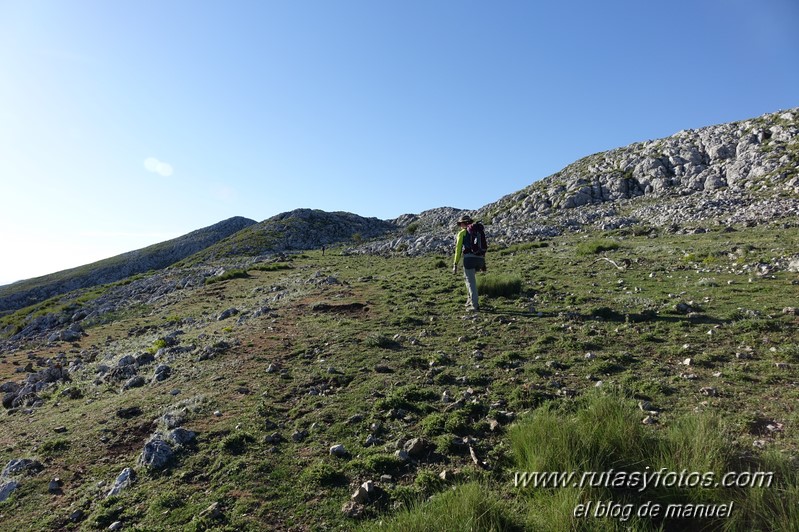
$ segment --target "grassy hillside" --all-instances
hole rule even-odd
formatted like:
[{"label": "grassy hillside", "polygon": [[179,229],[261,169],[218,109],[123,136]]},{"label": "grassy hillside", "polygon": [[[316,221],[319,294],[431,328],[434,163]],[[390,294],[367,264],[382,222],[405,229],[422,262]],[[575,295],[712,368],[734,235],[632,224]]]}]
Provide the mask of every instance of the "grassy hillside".
[{"label": "grassy hillside", "polygon": [[[450,257],[395,258],[343,255],[336,249],[295,255],[283,265],[255,269],[132,308],[112,322],[90,327],[78,342],[33,345],[0,355],[0,382],[17,381],[55,361],[71,369],[71,380],[39,391],[42,405],[12,408],[0,435],[0,466],[25,457],[41,465],[12,476],[20,485],[0,507],[3,526],[16,530],[99,530],[119,521],[126,530],[323,530],[336,529],[443,530],[767,530],[799,527],[795,461],[799,449],[797,368],[797,274],[786,272],[783,260],[799,247],[797,227],[740,228],[695,234],[613,232],[573,235],[490,250],[487,274],[480,274],[483,312],[465,315],[463,278],[450,272]],[[730,472],[772,473],[769,486],[606,485],[535,488],[519,484],[519,473],[537,471],[611,472],[710,472],[715,480]],[[179,425],[197,436],[178,446],[166,467],[148,467],[139,461],[147,442]],[[680,504],[682,515],[636,515],[646,505]],[[124,468],[133,468],[137,480],[114,496],[106,496]],[[720,517],[686,517],[688,504],[713,505]],[[133,387],[125,355],[138,359],[135,373],[145,381]],[[619,503],[612,517],[597,511],[599,501]]]}]

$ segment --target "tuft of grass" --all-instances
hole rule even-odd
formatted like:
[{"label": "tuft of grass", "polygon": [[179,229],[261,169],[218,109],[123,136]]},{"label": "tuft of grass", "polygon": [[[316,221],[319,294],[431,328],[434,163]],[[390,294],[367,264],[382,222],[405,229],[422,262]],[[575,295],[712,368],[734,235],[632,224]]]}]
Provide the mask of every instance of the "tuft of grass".
[{"label": "tuft of grass", "polygon": [[219,444],[221,450],[228,454],[235,455],[241,455],[248,451],[248,447],[256,441],[254,436],[246,432],[235,432],[224,437]]},{"label": "tuft of grass", "polygon": [[245,278],[249,278],[250,276],[247,270],[231,270],[217,276],[210,277],[205,280],[205,284],[208,285],[223,281],[232,279]]},{"label": "tuft of grass", "polygon": [[[733,505],[736,512],[723,516],[692,516],[691,525],[703,529],[723,530],[770,529],[790,529],[799,515],[799,489],[796,482],[799,475],[787,457],[776,453],[743,459],[739,449],[733,446],[728,429],[714,413],[682,414],[663,431],[652,431],[641,423],[641,415],[630,399],[616,395],[593,392],[581,398],[573,408],[547,406],[540,408],[509,429],[509,437],[517,472],[513,480],[527,502],[528,526],[535,529],[558,530],[582,530],[586,524],[570,510],[593,501],[611,501],[629,509],[613,520],[593,520],[591,530],[616,530],[616,524],[635,530],[658,530],[687,520],[665,514],[670,505]],[[548,479],[547,483],[535,485],[528,472],[575,472],[577,476],[564,483]],[[638,516],[635,511],[647,504],[662,508],[660,516]],[[742,479],[728,486],[730,478]],[[774,522],[787,526],[774,528]]]},{"label": "tuft of grass", "polygon": [[250,269],[254,270],[270,272],[286,270],[292,269],[294,267],[290,264],[286,263],[270,263],[256,266]]},{"label": "tuft of grass", "polygon": [[576,254],[579,256],[596,255],[608,251],[613,251],[620,248],[620,244],[612,240],[606,239],[595,239],[578,243],[575,249]]},{"label": "tuft of grass", "polygon": [[478,290],[481,296],[494,297],[514,297],[521,293],[523,281],[521,277],[514,275],[496,275],[491,274],[483,276],[479,276],[477,280]]},{"label": "tuft of grass", "polygon": [[[399,512],[392,518],[376,524],[366,524],[361,530],[376,530],[394,532],[438,532],[444,530],[461,531],[521,531],[523,528],[508,504],[498,495],[485,486],[477,482],[469,482],[450,490],[438,493],[425,502],[414,502],[408,508]],[[437,478],[429,482],[422,481],[423,486],[428,488],[441,483]]]},{"label": "tuft of grass", "polygon": [[304,484],[317,487],[336,486],[346,484],[347,480],[346,476],[341,471],[324,461],[320,461],[311,465],[304,469],[300,475],[300,479]]}]

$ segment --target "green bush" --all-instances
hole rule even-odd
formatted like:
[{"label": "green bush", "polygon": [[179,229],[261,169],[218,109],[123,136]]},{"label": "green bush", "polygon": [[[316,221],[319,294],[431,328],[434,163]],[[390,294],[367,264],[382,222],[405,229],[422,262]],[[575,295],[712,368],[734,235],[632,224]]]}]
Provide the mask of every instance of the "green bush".
[{"label": "green bush", "polygon": [[509,275],[486,275],[477,277],[478,292],[482,295],[489,297],[512,297],[518,295],[521,291],[523,282],[521,277]]},{"label": "green bush", "polygon": [[620,245],[614,241],[606,239],[598,239],[578,243],[576,247],[576,253],[583,256],[590,255],[594,255],[608,251],[613,251],[619,249]]},{"label": "green bush", "polygon": [[259,271],[266,271],[268,272],[285,270],[292,269],[292,265],[285,263],[271,263],[257,266],[251,269]]},{"label": "green bush", "polygon": [[224,437],[220,442],[220,448],[228,454],[236,455],[243,454],[249,445],[255,442],[255,438],[251,434],[244,432],[237,432]]},{"label": "green bush", "polygon": [[246,270],[232,270],[222,274],[218,276],[210,277],[205,280],[205,284],[208,285],[227,280],[231,279],[242,278],[246,278],[250,277]]},{"label": "green bush", "polygon": [[305,484],[318,487],[329,486],[335,486],[345,484],[347,480],[346,476],[340,471],[328,463],[320,461],[304,469],[300,476],[301,481]]}]

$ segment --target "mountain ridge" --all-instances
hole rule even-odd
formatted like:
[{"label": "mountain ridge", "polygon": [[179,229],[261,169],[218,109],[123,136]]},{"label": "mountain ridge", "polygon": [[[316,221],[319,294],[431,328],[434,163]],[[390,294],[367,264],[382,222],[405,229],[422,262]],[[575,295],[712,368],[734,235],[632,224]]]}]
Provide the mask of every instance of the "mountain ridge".
[{"label": "mountain ridge", "polygon": [[[127,259],[152,248],[179,246],[180,238],[77,268],[0,287],[0,312],[12,310],[73,289],[117,281],[150,269],[158,269],[175,264],[189,265],[238,256],[259,256],[350,242],[359,252],[415,255],[447,251],[451,244],[452,221],[465,212],[483,220],[491,240],[500,245],[553,236],[591,226],[605,231],[645,224],[658,226],[671,224],[738,223],[756,224],[799,215],[799,107],[739,121],[682,131],[661,139],[640,142],[583,157],[551,175],[473,211],[444,206],[386,221],[341,211],[327,212],[316,209],[297,209],[278,214],[259,223],[239,217],[229,219],[248,222],[190,249],[191,253],[167,252],[174,260],[163,260],[146,269],[128,267]],[[41,289],[54,275],[73,273],[68,281],[49,282],[50,288]],[[103,269],[104,261],[110,261],[114,265]]]},{"label": "mountain ridge", "polygon": [[48,298],[75,290],[118,281],[151,270],[164,268],[207,247],[212,244],[256,222],[238,215],[173,239],[81,266],[30,279],[20,281],[0,287],[0,312],[18,309]]}]

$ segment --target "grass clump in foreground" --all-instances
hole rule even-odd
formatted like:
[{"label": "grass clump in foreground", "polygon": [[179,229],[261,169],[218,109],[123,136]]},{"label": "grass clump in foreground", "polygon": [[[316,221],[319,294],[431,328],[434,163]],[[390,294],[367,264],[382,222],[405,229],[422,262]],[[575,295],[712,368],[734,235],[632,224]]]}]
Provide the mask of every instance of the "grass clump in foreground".
[{"label": "grass clump in foreground", "polygon": [[[668,530],[673,528],[712,530],[793,530],[799,521],[799,491],[796,472],[785,458],[775,454],[745,459],[731,443],[728,432],[715,415],[708,412],[684,414],[662,431],[641,425],[639,414],[632,401],[618,396],[596,393],[585,396],[570,409],[543,407],[510,429],[509,438],[518,470],[514,480],[527,506],[529,526],[542,530]],[[548,477],[549,486],[533,487],[530,472],[572,473],[577,474],[562,485],[553,485],[553,476]]]},{"label": "grass clump in foreground", "polygon": [[503,484],[495,486],[470,482],[436,495],[424,503],[413,504],[390,519],[372,525],[369,530],[425,531],[430,530],[630,530],[641,531],[668,530],[795,530],[799,520],[799,479],[789,460],[775,452],[745,458],[730,442],[728,432],[713,413],[684,414],[663,430],[643,425],[633,401],[616,395],[605,395],[598,392],[588,394],[570,405],[542,406],[510,428],[508,435],[514,464],[505,473],[514,475]]},{"label": "grass clump in foreground", "polygon": [[403,532],[474,531],[519,531],[524,530],[510,506],[498,496],[490,493],[486,486],[476,482],[472,482],[458,486],[454,489],[437,494],[424,503],[413,504],[406,510],[402,511],[390,520],[364,527],[362,530],[379,530]]}]

